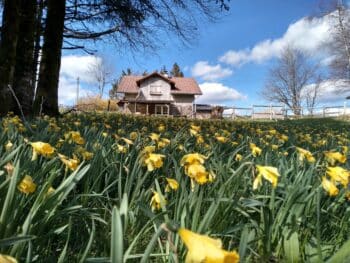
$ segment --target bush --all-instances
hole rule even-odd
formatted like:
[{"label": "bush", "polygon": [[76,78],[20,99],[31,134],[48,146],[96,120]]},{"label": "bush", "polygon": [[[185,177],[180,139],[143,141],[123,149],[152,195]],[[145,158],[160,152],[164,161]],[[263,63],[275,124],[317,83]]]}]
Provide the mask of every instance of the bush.
[{"label": "bush", "polygon": [[118,102],[118,100],[112,99],[104,99],[97,95],[93,96],[89,96],[80,98],[78,102],[77,109],[77,110],[86,111],[119,111]]}]

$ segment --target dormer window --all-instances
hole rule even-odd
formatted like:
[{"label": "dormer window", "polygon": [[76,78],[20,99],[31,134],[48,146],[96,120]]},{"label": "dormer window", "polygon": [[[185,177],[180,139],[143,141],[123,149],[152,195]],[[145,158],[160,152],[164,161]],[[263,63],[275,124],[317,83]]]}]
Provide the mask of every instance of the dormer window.
[{"label": "dormer window", "polygon": [[162,85],[157,85],[151,84],[150,87],[150,95],[162,95],[161,86]]}]

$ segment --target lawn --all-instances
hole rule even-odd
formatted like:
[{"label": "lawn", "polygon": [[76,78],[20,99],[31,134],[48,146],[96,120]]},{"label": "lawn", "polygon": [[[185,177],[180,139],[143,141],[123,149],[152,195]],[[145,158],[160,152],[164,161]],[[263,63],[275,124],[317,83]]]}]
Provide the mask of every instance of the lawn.
[{"label": "lawn", "polygon": [[1,120],[0,152],[0,262],[66,262],[185,262],[237,262],[239,257],[240,262],[345,262],[350,256],[350,203],[348,148],[350,144],[350,123],[330,119],[269,122],[238,122],[223,120],[197,120],[95,113],[91,114],[68,114],[61,118],[42,117],[24,122],[13,115]]}]

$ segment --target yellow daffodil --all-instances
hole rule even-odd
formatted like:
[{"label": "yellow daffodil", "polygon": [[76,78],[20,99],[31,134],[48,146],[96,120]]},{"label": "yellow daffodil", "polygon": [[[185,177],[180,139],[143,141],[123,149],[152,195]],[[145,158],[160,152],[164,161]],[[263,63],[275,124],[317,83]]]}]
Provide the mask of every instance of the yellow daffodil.
[{"label": "yellow daffodil", "polygon": [[165,205],[167,201],[166,200],[166,199],[157,192],[153,191],[153,195],[150,202],[151,207],[152,211],[156,211],[161,209],[162,205]]},{"label": "yellow daffodil", "polygon": [[170,140],[166,138],[161,138],[158,142],[157,146],[159,147],[157,148],[163,148],[170,144]]},{"label": "yellow daffodil", "polygon": [[207,157],[201,154],[197,153],[190,153],[192,154],[187,154],[184,156],[182,158],[180,162],[181,166],[195,164],[203,164],[207,158]]},{"label": "yellow daffodil", "polygon": [[143,150],[142,151],[143,154],[147,154],[152,153],[155,151],[155,146],[145,146]]},{"label": "yellow daffodil", "polygon": [[228,139],[226,137],[222,136],[217,136],[216,139],[218,142],[224,143],[228,141]]},{"label": "yellow daffodil", "polygon": [[327,162],[332,166],[333,166],[338,162],[344,164],[346,161],[346,156],[339,152],[334,152],[328,151],[330,152],[324,152]]},{"label": "yellow daffodil", "polygon": [[75,171],[77,168],[80,162],[79,161],[76,157],[75,155],[73,159],[69,159],[67,156],[60,154],[58,154],[59,157],[63,164],[65,164],[67,170],[69,168],[70,170]]},{"label": "yellow daffodil", "polygon": [[190,164],[192,165],[188,165],[185,170],[187,175],[192,179],[193,179],[199,184],[204,184],[208,182],[209,180],[209,173],[207,172],[205,167],[201,164]]},{"label": "yellow daffodil", "polygon": [[67,139],[70,144],[72,141],[77,144],[81,145],[85,143],[85,140],[81,137],[80,132],[76,131],[71,131],[69,132],[64,134],[66,141]]},{"label": "yellow daffodil", "polygon": [[117,151],[121,153],[126,153],[127,151],[127,147],[119,144],[117,144]]},{"label": "yellow daffodil", "polygon": [[276,135],[277,134],[277,130],[273,129],[272,129],[267,132],[271,135]]},{"label": "yellow daffodil", "polygon": [[17,263],[18,261],[14,258],[13,257],[8,255],[0,254],[0,263]]},{"label": "yellow daffodil", "polygon": [[346,146],[342,146],[342,151],[345,156],[348,152],[348,147]]},{"label": "yellow daffodil", "polygon": [[84,160],[91,160],[93,156],[93,153],[85,150],[86,151],[81,152],[81,154]]},{"label": "yellow daffodil", "polygon": [[208,174],[208,182],[213,182],[215,180],[216,176],[216,175],[213,171],[209,171]]},{"label": "yellow daffodil", "polygon": [[133,143],[131,140],[124,137],[120,138],[126,143],[129,145],[132,145]]},{"label": "yellow daffodil", "polygon": [[132,140],[136,140],[138,136],[138,133],[136,132],[131,132],[130,135],[130,139]]},{"label": "yellow daffodil", "polygon": [[165,155],[160,154],[150,153],[144,161],[144,162],[147,167],[148,171],[152,171],[163,166],[163,158],[165,158]]},{"label": "yellow daffodil", "polygon": [[25,176],[21,181],[18,186],[18,190],[23,193],[27,194],[34,193],[36,189],[36,185],[33,180],[31,176],[27,175],[25,175]]},{"label": "yellow daffodil", "polygon": [[260,155],[261,155],[262,151],[262,149],[258,147],[253,143],[250,143],[250,148],[253,156],[256,157]]},{"label": "yellow daffodil", "polygon": [[191,124],[190,130],[190,134],[193,136],[199,135],[197,134],[199,133],[201,128],[200,126],[192,125]]},{"label": "yellow daffodil", "polygon": [[13,145],[11,141],[7,141],[9,142],[5,145],[5,150],[8,151],[10,151],[12,149]]},{"label": "yellow daffodil", "polygon": [[174,179],[170,178],[166,178],[167,182],[166,189],[165,187],[165,192],[170,192],[172,190],[176,191],[177,190],[179,186],[178,182]]},{"label": "yellow daffodil", "polygon": [[47,191],[46,195],[48,196],[54,193],[55,191],[55,189],[54,188],[50,186]]},{"label": "yellow daffodil", "polygon": [[244,158],[243,157],[242,155],[237,153],[235,156],[235,161],[240,161]]},{"label": "yellow daffodil", "polygon": [[155,133],[150,133],[152,134],[148,137],[150,137],[152,141],[158,141],[160,137],[160,135]]},{"label": "yellow daffodil", "polygon": [[164,132],[165,130],[165,126],[162,124],[161,123],[158,127],[158,131],[160,132]]},{"label": "yellow daffodil", "polygon": [[341,167],[337,166],[338,167],[328,167],[326,172],[329,177],[331,177],[332,181],[335,181],[340,183],[345,187],[347,187],[349,182],[350,172],[347,170]]},{"label": "yellow daffodil", "polygon": [[258,188],[262,183],[262,178],[264,178],[270,182],[274,188],[276,187],[278,182],[278,178],[280,175],[276,167],[266,166],[257,165],[256,167],[258,171],[258,174],[255,179],[253,183],[253,188],[254,190]]},{"label": "yellow daffodil", "polygon": [[287,142],[289,138],[287,135],[282,134],[280,137],[281,140],[285,142]]},{"label": "yellow daffodil", "polygon": [[34,142],[30,143],[32,147],[33,152],[32,156],[32,160],[36,160],[38,155],[42,155],[46,157],[48,157],[52,156],[55,150],[50,144],[42,142],[38,141],[40,142]]},{"label": "yellow daffodil", "polygon": [[196,136],[196,140],[197,144],[203,144],[204,143],[204,139],[201,135],[197,135],[199,136]]},{"label": "yellow daffodil", "polygon": [[323,178],[322,176],[322,186],[327,193],[331,196],[335,196],[338,195],[339,191],[338,189],[333,182],[329,180],[324,176]]},{"label": "yellow daffodil", "polygon": [[272,144],[271,146],[272,150],[276,150],[280,147],[278,145]]},{"label": "yellow daffodil", "polygon": [[235,141],[234,140],[231,144],[233,145],[231,146],[237,146],[239,143]]},{"label": "yellow daffodil", "polygon": [[297,151],[299,155],[299,160],[302,161],[305,159],[309,162],[312,163],[316,162],[315,161],[315,159],[310,151],[304,149],[299,147],[296,147]]},{"label": "yellow daffodil", "polygon": [[222,249],[222,243],[220,239],[214,239],[207,236],[198,234],[184,228],[179,228],[178,233],[188,250],[185,261],[185,263],[234,263],[239,262],[239,254],[235,251],[230,252]]}]

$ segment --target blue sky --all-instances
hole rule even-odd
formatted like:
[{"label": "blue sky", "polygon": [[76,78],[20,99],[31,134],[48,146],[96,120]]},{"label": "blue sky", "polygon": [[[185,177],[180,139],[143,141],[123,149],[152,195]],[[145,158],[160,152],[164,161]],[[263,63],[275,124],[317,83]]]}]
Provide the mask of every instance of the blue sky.
[{"label": "blue sky", "polygon": [[[190,47],[181,45],[176,38],[170,39],[165,37],[162,46],[153,53],[134,53],[125,51],[121,52],[111,45],[103,44],[98,45],[99,52],[97,56],[103,56],[109,64],[113,65],[113,75],[116,79],[123,69],[130,68],[137,72],[150,71],[161,68],[164,64],[169,70],[175,61],[180,65],[187,77],[195,77],[205,94],[197,99],[199,103],[230,105],[245,107],[255,104],[269,104],[259,94],[267,76],[268,69],[273,65],[283,45],[289,43],[307,52],[315,59],[326,61],[327,57],[323,44],[329,39],[329,26],[327,19],[314,17],[310,19],[305,18],[319,14],[319,0],[264,0],[249,1],[245,0],[231,0],[229,12],[223,12],[220,21],[213,23],[207,22],[201,23],[198,29],[198,34]],[[81,89],[85,92],[93,92],[94,85],[90,75],[86,73],[86,65],[97,59],[80,52],[64,52],[62,64],[60,84],[60,102],[66,104],[72,103],[74,96],[75,79],[79,76],[82,80]],[[331,103],[339,103],[342,99],[330,97],[328,89],[323,96],[332,99]],[[321,98],[320,104],[328,102]],[[110,89],[110,85],[106,89]]]}]

